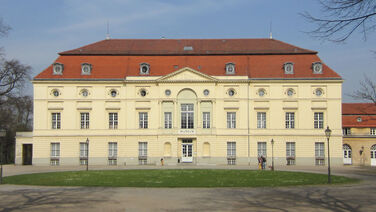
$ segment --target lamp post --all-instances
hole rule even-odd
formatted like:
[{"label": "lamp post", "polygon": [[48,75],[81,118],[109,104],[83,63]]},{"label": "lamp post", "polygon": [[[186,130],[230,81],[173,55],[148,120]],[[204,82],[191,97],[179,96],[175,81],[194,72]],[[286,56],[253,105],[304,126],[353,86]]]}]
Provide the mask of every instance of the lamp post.
[{"label": "lamp post", "polygon": [[329,141],[331,134],[332,131],[328,128],[330,127],[328,125],[325,131],[325,134],[327,139],[328,153],[328,184],[331,184],[331,177],[330,162],[330,154]]},{"label": "lamp post", "polygon": [[86,153],[87,158],[86,167],[86,171],[88,171],[89,159],[89,140],[88,137],[86,141],[87,147],[87,155]]},{"label": "lamp post", "polygon": [[272,165],[271,170],[274,171],[274,141],[272,138],[271,142],[272,146]]}]

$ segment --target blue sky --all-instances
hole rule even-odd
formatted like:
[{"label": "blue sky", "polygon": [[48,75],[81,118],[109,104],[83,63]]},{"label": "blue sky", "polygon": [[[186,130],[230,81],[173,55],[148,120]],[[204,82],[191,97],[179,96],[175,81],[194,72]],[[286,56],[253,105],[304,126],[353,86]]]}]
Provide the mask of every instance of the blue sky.
[{"label": "blue sky", "polygon": [[273,38],[296,45],[300,47],[318,51],[323,61],[341,75],[345,81],[343,85],[344,102],[355,101],[345,95],[359,87],[359,83],[365,74],[376,80],[376,55],[370,51],[376,50],[375,33],[368,35],[365,41],[361,33],[356,33],[345,43],[339,44],[317,40],[304,33],[315,27],[307,22],[298,14],[307,11],[315,15],[321,15],[320,8],[316,0],[188,0],[63,0],[1,0],[0,9],[0,16],[12,29],[7,37],[0,39],[0,46],[3,46],[7,57],[19,59],[23,63],[33,67],[33,77],[53,62],[58,57],[57,53],[101,40],[105,39],[107,21],[109,21],[111,38],[159,38],[163,36],[167,38],[261,38],[268,37],[271,21],[272,25]]}]

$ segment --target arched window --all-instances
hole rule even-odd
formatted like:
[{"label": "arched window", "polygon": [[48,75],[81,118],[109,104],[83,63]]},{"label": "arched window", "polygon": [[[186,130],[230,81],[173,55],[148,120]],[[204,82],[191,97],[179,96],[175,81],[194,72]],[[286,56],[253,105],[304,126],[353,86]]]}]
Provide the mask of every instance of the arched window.
[{"label": "arched window", "polygon": [[374,146],[371,146],[370,150],[371,156],[371,166],[376,166],[376,144],[372,145]]}]

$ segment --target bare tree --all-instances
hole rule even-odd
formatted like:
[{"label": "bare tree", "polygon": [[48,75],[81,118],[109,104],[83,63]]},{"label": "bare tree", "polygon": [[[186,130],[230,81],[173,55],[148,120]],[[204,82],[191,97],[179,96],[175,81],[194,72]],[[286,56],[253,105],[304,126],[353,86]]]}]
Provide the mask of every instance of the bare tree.
[{"label": "bare tree", "polygon": [[11,29],[10,26],[4,23],[2,18],[0,18],[0,37],[6,36],[7,35],[9,30]]},{"label": "bare tree", "polygon": [[8,61],[0,58],[0,104],[2,104],[3,97],[10,93],[15,89],[19,89],[22,88],[26,81],[30,78],[29,74],[31,70],[31,68],[32,67],[21,64],[18,60],[12,60]]},{"label": "bare tree", "polygon": [[[0,130],[6,130],[6,134],[5,141],[4,154],[1,154],[2,159],[5,159],[5,163],[13,163],[14,157],[15,135],[17,130],[18,131],[32,130],[32,120],[31,122],[33,107],[32,97],[22,95],[22,90],[24,85],[30,78],[31,67],[26,65],[21,64],[18,60],[7,60],[2,52],[0,47]],[[3,21],[0,17],[0,38],[6,36],[11,28],[3,22]]]},{"label": "bare tree", "polygon": [[307,12],[301,14],[310,22],[316,24],[316,28],[308,33],[317,38],[337,42],[342,42],[349,38],[355,31],[360,30],[363,34],[365,40],[368,32],[375,30],[376,26],[376,0],[319,0],[325,17],[316,17]]},{"label": "bare tree", "polygon": [[349,95],[351,97],[355,99],[372,102],[373,103],[376,105],[376,85],[371,79],[366,76],[365,76],[363,81],[360,82],[360,89],[357,90],[353,93]]},{"label": "bare tree", "polygon": [[[3,22],[2,18],[0,16],[0,37],[2,37],[6,36],[11,28],[9,27],[11,26],[9,26]],[[3,55],[2,50],[3,50],[1,46],[0,49],[0,60]]]}]

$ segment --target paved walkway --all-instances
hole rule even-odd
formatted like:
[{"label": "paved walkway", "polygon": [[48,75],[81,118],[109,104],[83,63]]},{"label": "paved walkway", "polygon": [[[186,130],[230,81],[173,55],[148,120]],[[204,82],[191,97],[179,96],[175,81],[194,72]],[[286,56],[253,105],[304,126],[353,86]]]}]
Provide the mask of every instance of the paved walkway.
[{"label": "paved walkway", "polygon": [[[108,211],[229,211],[359,211],[376,211],[376,169],[368,167],[342,167],[333,169],[333,174],[355,177],[365,180],[358,184],[326,186],[308,186],[265,188],[117,188],[95,187],[53,187],[31,186],[0,185],[0,211]],[[27,173],[55,171],[78,170],[84,170],[86,167],[44,167],[22,166],[5,166],[4,175],[13,175]],[[141,167],[137,166],[133,167],[117,167],[117,168],[128,169],[144,168],[148,169],[163,168],[229,168],[228,166],[185,166],[157,167],[153,166]],[[283,170],[312,172],[319,173],[326,173],[327,167],[283,167]],[[90,167],[90,169],[112,169],[116,167]],[[230,168],[248,169],[250,167],[235,166]]]}]

